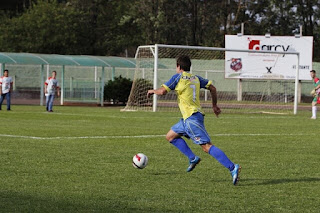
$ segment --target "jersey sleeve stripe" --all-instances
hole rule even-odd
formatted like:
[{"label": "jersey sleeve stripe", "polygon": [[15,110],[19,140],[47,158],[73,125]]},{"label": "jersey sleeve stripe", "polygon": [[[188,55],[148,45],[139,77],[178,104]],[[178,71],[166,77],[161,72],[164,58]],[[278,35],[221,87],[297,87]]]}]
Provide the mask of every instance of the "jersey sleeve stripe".
[{"label": "jersey sleeve stripe", "polygon": [[210,79],[205,87],[207,90],[211,84],[212,86],[212,81]]},{"label": "jersey sleeve stripe", "polygon": [[170,85],[166,85],[171,89],[169,90],[175,89],[171,87],[174,86],[172,85],[176,86],[178,82],[178,81],[181,77],[181,74],[178,74],[176,78],[172,81]]},{"label": "jersey sleeve stripe", "polygon": [[163,86],[167,91],[168,92],[172,91],[171,90],[169,87],[164,84],[162,84],[162,88]]}]

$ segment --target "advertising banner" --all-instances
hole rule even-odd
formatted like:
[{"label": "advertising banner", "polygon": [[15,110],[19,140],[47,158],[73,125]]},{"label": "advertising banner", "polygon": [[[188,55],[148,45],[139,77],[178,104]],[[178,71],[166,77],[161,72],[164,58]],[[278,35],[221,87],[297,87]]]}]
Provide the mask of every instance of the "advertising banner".
[{"label": "advertising banner", "polygon": [[[295,79],[297,62],[297,55],[285,54],[258,53],[226,51],[225,56],[225,78],[256,79],[284,79],[291,80]],[[311,80],[310,74],[310,70],[312,70],[313,38],[312,36],[295,37],[293,36],[272,36],[268,37],[264,36],[250,36],[244,35],[240,36],[234,35],[225,35],[225,48],[230,49],[252,50],[261,51],[292,52],[300,52],[299,79],[302,80]]]}]

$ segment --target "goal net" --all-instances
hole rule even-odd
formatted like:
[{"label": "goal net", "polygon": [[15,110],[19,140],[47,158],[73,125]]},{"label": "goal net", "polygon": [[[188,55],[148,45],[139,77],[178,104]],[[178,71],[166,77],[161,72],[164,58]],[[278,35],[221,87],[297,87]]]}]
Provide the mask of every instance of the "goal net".
[{"label": "goal net", "polygon": [[[273,79],[276,76],[270,74],[268,78],[257,79],[239,78],[227,78],[225,74],[227,66],[230,66],[230,60],[226,58],[227,53],[237,54],[235,53],[248,53],[252,54],[258,51],[233,50],[222,48],[167,45],[159,45],[142,46],[138,47],[136,54],[136,65],[135,74],[131,91],[127,104],[124,111],[134,111],[138,110],[149,111],[178,111],[177,98],[175,91],[171,91],[164,96],[159,96],[155,95],[151,98],[147,98],[147,90],[158,88],[167,81],[176,73],[176,57],[183,55],[188,55],[192,61],[191,73],[211,80],[217,89],[218,99],[218,105],[224,113],[296,113],[298,82],[297,78],[289,80]],[[270,52],[265,51],[265,54],[273,53],[276,58],[274,68],[280,67],[282,68],[293,69],[291,64],[286,65],[281,59],[286,53],[295,59],[297,65],[299,60],[298,53],[289,52],[285,53],[281,52]],[[205,111],[211,110],[211,96],[208,90],[201,89],[200,96],[200,102]],[[250,66],[248,70],[254,72],[257,68],[260,62],[253,60],[248,63]],[[234,62],[232,66],[241,68],[242,64]],[[293,75],[296,76],[298,72],[299,66],[295,67]],[[259,51],[259,54],[264,54],[264,51]]]}]

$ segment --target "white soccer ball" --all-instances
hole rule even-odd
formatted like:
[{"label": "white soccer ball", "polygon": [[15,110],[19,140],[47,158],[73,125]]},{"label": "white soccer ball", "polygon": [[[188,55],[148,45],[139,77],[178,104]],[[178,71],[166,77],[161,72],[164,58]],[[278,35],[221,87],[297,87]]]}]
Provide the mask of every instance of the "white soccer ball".
[{"label": "white soccer ball", "polygon": [[133,167],[140,169],[142,169],[146,167],[148,163],[148,157],[142,153],[140,153],[136,154],[133,158],[133,164],[132,162]]}]

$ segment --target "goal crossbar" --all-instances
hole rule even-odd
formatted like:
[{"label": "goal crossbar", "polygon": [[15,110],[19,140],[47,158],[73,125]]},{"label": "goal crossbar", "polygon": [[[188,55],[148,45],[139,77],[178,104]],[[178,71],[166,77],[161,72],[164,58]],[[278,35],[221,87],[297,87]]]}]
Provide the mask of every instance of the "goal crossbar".
[{"label": "goal crossbar", "polygon": [[[138,47],[135,56],[135,58],[137,58],[137,54],[141,48],[148,48],[163,47],[167,48],[184,49],[204,50],[223,51],[228,52],[226,51],[239,52],[256,53],[279,54],[277,55],[285,54],[298,55],[299,57],[300,53],[299,52],[289,51],[283,52],[285,51],[275,51],[257,50],[249,50],[237,49],[225,48],[211,47],[193,46],[175,45],[156,44],[154,45],[143,45]],[[153,54],[155,54],[154,50],[153,49]]]}]

